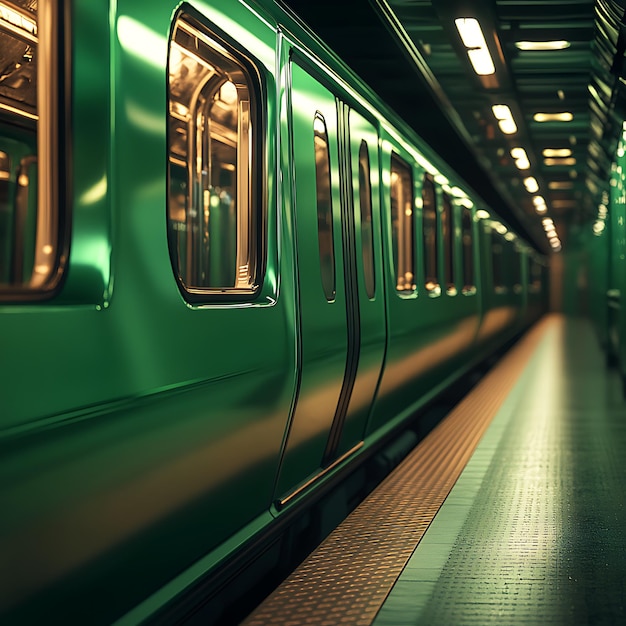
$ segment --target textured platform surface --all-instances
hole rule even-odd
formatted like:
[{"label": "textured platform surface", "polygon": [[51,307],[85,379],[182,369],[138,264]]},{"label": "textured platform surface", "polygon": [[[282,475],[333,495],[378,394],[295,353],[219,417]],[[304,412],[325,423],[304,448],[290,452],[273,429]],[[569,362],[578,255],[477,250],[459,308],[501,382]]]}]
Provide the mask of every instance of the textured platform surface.
[{"label": "textured platform surface", "polygon": [[[492,419],[496,416],[523,374],[536,349],[544,340],[550,322],[546,321],[532,329],[498,365],[405,460],[346,520],[245,622],[246,626],[260,626],[264,624],[371,624],[407,563],[415,568],[412,554],[459,477]],[[427,586],[416,593],[424,594],[433,586],[436,569],[426,577]],[[390,605],[384,607],[381,619],[386,620],[397,611]],[[475,489],[463,496],[466,503],[477,494]],[[404,586],[402,581],[391,594],[394,599]],[[410,605],[411,615],[419,611],[419,605]]]},{"label": "textured platform surface", "polygon": [[544,323],[542,337],[521,378],[503,404],[455,486],[407,564],[375,620],[374,626],[526,624],[541,625],[626,624],[626,412],[617,375],[608,371],[589,323],[552,316]]}]

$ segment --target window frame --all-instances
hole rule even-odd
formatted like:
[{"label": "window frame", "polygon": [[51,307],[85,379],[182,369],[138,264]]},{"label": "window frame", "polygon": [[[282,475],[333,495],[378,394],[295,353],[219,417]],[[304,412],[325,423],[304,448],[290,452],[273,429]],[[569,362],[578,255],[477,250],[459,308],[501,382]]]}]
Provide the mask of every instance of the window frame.
[{"label": "window frame", "polygon": [[[363,276],[367,297],[371,300],[376,297],[375,245],[373,228],[374,222],[372,193],[371,174],[371,166],[369,154],[369,146],[366,140],[362,139],[360,143],[357,158],[359,171],[358,172],[358,182],[359,188],[358,193],[360,209],[360,225],[361,253],[363,269]],[[367,217],[368,215],[370,226],[367,245],[366,247],[363,225],[364,217],[364,205],[363,198],[364,190],[366,193]],[[365,171],[364,180],[366,180],[366,190],[363,189],[362,180],[362,171]],[[362,157],[364,151],[367,168],[362,168]]]},{"label": "window frame", "polygon": [[461,242],[463,263],[462,272],[463,282],[462,293],[465,295],[471,295],[476,293],[476,275],[474,257],[474,241],[473,216],[470,207],[461,206]]},{"label": "window frame", "polygon": [[523,271],[522,267],[523,257],[523,251],[517,242],[513,242],[511,245],[512,279],[512,289],[514,293],[518,295],[523,292]]},{"label": "window frame", "polygon": [[528,255],[527,258],[529,262],[528,271],[528,287],[530,293],[538,293],[541,291],[542,277],[542,266],[540,261],[533,255]]},{"label": "window frame", "polygon": [[[437,191],[433,177],[427,172],[425,172],[422,179],[422,186],[421,190],[422,202],[422,233],[424,276],[424,284],[429,295],[434,296],[440,295],[441,291],[441,287],[439,277],[439,255],[438,204]],[[432,218],[432,226],[427,226],[427,208],[426,197],[427,192],[432,195],[432,208],[429,208]],[[430,230],[433,233],[432,242],[429,243],[427,237]]]},{"label": "window frame", "polygon": [[[336,269],[336,260],[334,248],[334,211],[332,195],[332,184],[330,150],[330,145],[326,120],[321,112],[316,111],[313,121],[315,173],[316,205],[318,244],[320,277],[323,292],[327,301],[331,302],[335,301],[337,284]],[[324,156],[327,165],[326,172],[328,179],[324,187],[328,193],[328,197],[322,199],[327,206],[325,220],[330,225],[324,232],[320,227],[320,209],[322,205],[320,201],[322,188],[320,184],[323,173],[318,166],[317,153],[318,147],[316,141],[317,137],[322,137],[324,144]],[[329,250],[329,263],[327,268],[322,255],[324,244]],[[319,121],[323,126],[323,134],[315,127]]]},{"label": "window frame", "polygon": [[443,192],[441,204],[441,220],[444,269],[444,282],[447,295],[456,295],[457,291],[455,281],[456,275],[454,263],[455,257],[454,206],[450,197],[447,193]]},{"label": "window frame", "polygon": [[[392,245],[393,270],[395,277],[395,291],[398,296],[410,296],[416,293],[417,289],[416,283],[415,224],[415,195],[413,166],[396,151],[392,151],[390,157],[390,183],[389,192]],[[410,201],[411,211],[410,215],[406,215],[406,211],[397,210],[398,224],[403,223],[403,228],[396,228],[394,221],[394,206],[393,202],[394,190],[393,176],[394,172],[394,160],[408,175],[408,187],[410,194]],[[401,259],[401,253],[409,250],[408,263]],[[410,285],[407,280],[407,273],[411,274]],[[400,230],[404,244],[400,245]],[[402,278],[404,287],[400,288]],[[400,277],[401,269],[405,270]],[[407,221],[403,217],[409,218]]]},{"label": "window frame", "polygon": [[498,232],[494,226],[490,226],[490,251],[492,275],[492,287],[495,294],[504,294],[508,292],[506,271],[504,265],[506,262],[506,249],[504,237]]},{"label": "window frame", "polygon": [[[167,154],[167,196],[166,211],[168,246],[171,265],[175,280],[184,300],[193,305],[212,304],[235,304],[255,301],[262,292],[267,266],[267,164],[265,152],[267,137],[267,87],[261,64],[250,52],[215,25],[188,7],[183,7],[173,17],[168,44],[167,79],[166,91],[168,111]],[[172,191],[172,165],[170,65],[172,47],[180,24],[194,31],[214,56],[225,58],[229,64],[235,64],[246,79],[246,84],[249,96],[249,118],[252,129],[248,128],[249,139],[243,148],[248,152],[248,205],[246,219],[248,226],[248,245],[247,258],[251,267],[249,286],[188,286],[181,275],[175,229],[171,228],[170,207],[170,195]],[[189,141],[185,166],[189,171],[191,158],[203,150],[203,145],[192,148]],[[237,206],[237,223],[235,236],[239,239],[241,228],[239,221],[240,210]],[[238,143],[237,154],[238,160],[242,149]],[[188,171],[187,183],[194,180]],[[200,57],[203,62],[211,64],[210,60]],[[189,191],[186,200],[186,208],[190,200]],[[187,124],[187,129],[196,127],[192,124]],[[235,272],[239,273],[239,267],[235,266]],[[198,115],[196,110],[191,117]],[[228,76],[228,69],[223,73]]]}]

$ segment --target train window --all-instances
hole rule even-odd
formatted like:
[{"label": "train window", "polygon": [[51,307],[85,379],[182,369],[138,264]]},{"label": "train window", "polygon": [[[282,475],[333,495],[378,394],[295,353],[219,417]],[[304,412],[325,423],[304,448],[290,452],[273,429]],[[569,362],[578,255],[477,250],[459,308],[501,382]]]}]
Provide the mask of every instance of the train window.
[{"label": "train window", "polygon": [[493,289],[497,293],[501,293],[506,292],[506,288],[504,282],[503,264],[504,260],[504,250],[501,236],[494,230],[492,230],[491,235],[492,268]]},{"label": "train window", "polygon": [[424,176],[422,191],[423,211],[422,215],[423,221],[424,264],[425,280],[425,286],[429,291],[434,292],[439,291],[439,284],[437,267],[438,249],[437,224],[437,205],[435,188],[432,179],[428,174]]},{"label": "train window", "polygon": [[365,284],[367,295],[370,299],[374,297],[375,293],[374,252],[372,217],[372,202],[370,168],[369,154],[367,143],[363,140],[361,143],[359,151],[359,189],[361,229],[362,254]]},{"label": "train window", "polygon": [[67,222],[58,198],[61,165],[64,161],[56,153],[61,125],[57,83],[60,78],[57,39],[58,8],[54,3],[31,3],[3,4],[0,10],[0,57],[3,77],[0,82],[0,298],[4,300],[40,299],[51,296],[60,283],[67,257],[66,250],[67,239],[64,226]]},{"label": "train window", "polygon": [[396,272],[396,291],[412,291],[416,290],[414,268],[414,205],[413,182],[411,168],[405,161],[396,154],[392,154],[391,161],[391,206],[393,251],[394,265]]},{"label": "train window", "polygon": [[529,289],[534,293],[539,292],[541,287],[541,267],[539,263],[536,259],[532,259],[530,264],[530,268]]},{"label": "train window", "polygon": [[515,247],[512,252],[513,276],[513,289],[515,293],[522,293],[522,255],[519,249]]},{"label": "train window", "polygon": [[462,211],[462,237],[463,259],[463,293],[471,293],[475,292],[474,277],[473,236],[472,229],[472,218],[470,209],[464,208]]},{"label": "train window", "polygon": [[168,234],[171,259],[180,288],[186,299],[193,301],[231,296],[249,298],[258,291],[261,272],[261,239],[262,220],[258,206],[262,194],[254,192],[260,178],[254,165],[261,162],[256,110],[259,81],[251,62],[225,43],[210,35],[197,23],[181,15],[175,23],[170,44],[168,74],[169,115],[168,120],[169,158]]},{"label": "train window", "polygon": [[332,301],[335,296],[335,266],[333,236],[333,220],[331,186],[329,145],[326,125],[323,117],[319,113],[315,116],[314,125],[314,145],[315,153],[318,237],[322,286],[327,300]]},{"label": "train window", "polygon": [[441,213],[444,262],[445,283],[447,292],[450,296],[456,294],[454,275],[454,255],[453,251],[454,245],[453,209],[448,195],[444,193],[443,197]]}]

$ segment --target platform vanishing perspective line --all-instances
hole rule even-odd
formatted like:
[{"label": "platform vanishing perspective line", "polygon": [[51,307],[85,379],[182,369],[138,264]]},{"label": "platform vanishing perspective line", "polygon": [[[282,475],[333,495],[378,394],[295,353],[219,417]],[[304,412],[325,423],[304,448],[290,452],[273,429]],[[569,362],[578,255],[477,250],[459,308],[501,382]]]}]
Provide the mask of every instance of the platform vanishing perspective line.
[{"label": "platform vanishing perspective line", "polygon": [[391,475],[304,561],[302,565],[242,623],[248,626],[279,624],[335,625],[343,623],[358,625],[371,624],[423,536],[462,472],[485,431],[520,377],[537,347],[556,322],[553,318],[548,318],[534,326],[475,388],[407,457]]}]

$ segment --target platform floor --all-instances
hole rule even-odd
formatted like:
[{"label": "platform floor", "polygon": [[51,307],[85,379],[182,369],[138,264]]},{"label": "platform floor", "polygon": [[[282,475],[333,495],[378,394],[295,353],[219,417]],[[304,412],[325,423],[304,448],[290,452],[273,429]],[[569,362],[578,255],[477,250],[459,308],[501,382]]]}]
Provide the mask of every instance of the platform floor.
[{"label": "platform floor", "polygon": [[[353,538],[357,547],[347,543],[348,535],[359,535],[358,526],[343,532],[338,529],[303,566],[248,619],[248,624],[373,624],[377,626],[406,626],[417,624],[435,626],[539,624],[543,625],[626,624],[626,410],[617,373],[606,369],[604,359],[589,321],[550,315],[535,326],[476,391],[475,399],[468,397],[429,437],[437,437],[442,430],[458,431],[469,422],[487,421],[482,427],[462,433],[459,441],[476,438],[467,450],[447,456],[418,447],[409,463],[421,463],[419,471],[409,470],[408,492],[402,483],[384,482],[368,523],[384,527],[380,536],[365,533]],[[419,483],[425,475],[459,463],[463,465],[440,496],[430,498],[436,489]],[[379,503],[387,501],[411,515],[390,521]],[[398,539],[398,547],[384,547],[390,534]],[[373,556],[359,562],[356,573],[351,563],[374,551]],[[377,546],[388,553],[389,559],[376,554]],[[341,599],[332,598],[338,588]],[[359,586],[370,589],[364,596]],[[405,546],[408,535],[414,543]],[[434,508],[431,516],[421,513]]]}]

